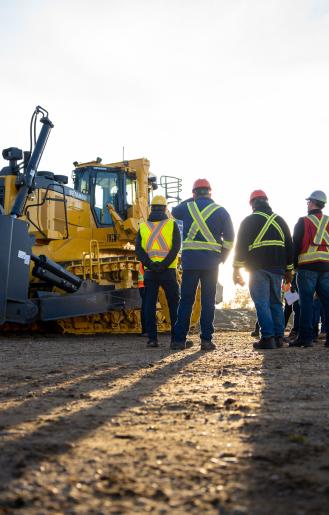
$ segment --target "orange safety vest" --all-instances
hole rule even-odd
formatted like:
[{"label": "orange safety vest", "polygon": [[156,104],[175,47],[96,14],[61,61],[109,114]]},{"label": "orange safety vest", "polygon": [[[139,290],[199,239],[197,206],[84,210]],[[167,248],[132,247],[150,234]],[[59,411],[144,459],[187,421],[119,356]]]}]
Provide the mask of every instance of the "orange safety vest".
[{"label": "orange safety vest", "polygon": [[[141,245],[152,261],[157,262],[163,261],[172,247],[174,224],[175,223],[171,218],[156,222],[149,222],[151,221],[144,222],[140,225]],[[169,265],[169,268],[177,268],[178,257]]]},{"label": "orange safety vest", "polygon": [[138,288],[144,288],[144,268],[142,263],[140,261],[139,265],[138,274]]}]

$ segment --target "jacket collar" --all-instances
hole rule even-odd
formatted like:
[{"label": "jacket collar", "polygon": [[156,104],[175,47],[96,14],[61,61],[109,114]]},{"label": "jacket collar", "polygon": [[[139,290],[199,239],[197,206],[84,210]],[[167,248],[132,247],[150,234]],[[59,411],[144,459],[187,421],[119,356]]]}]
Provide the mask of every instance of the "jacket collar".
[{"label": "jacket collar", "polygon": [[148,218],[148,221],[153,222],[160,221],[168,219],[168,217],[165,212],[157,211],[151,211],[151,212]]}]

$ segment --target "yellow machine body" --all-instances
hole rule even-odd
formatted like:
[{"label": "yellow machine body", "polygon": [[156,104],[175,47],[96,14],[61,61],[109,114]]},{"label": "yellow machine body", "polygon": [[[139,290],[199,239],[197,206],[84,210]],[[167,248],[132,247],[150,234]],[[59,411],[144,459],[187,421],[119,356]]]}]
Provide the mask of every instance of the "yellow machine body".
[{"label": "yellow machine body", "polygon": [[[134,252],[135,248],[134,243],[140,222],[147,219],[152,191],[155,187],[155,178],[149,171],[150,163],[146,158],[103,165],[99,159],[86,163],[77,163],[73,172],[74,188],[68,187],[62,177],[46,172],[39,172],[32,193],[27,197],[22,218],[29,222],[29,232],[34,239],[33,252],[36,256],[44,255],[83,279],[90,279],[101,285],[113,285],[115,289],[130,288],[137,288],[138,272],[138,262]],[[140,333],[140,309],[122,309],[94,315],[57,320],[57,324],[63,332],[92,334],[97,333]],[[10,212],[17,193],[17,175],[6,175],[1,177],[3,194],[2,203],[5,215]],[[169,313],[163,292],[160,292],[157,313],[159,331],[168,331],[170,327]],[[193,316],[194,321],[199,317],[199,300],[197,300]],[[40,280],[31,275],[31,287],[37,286]]]}]

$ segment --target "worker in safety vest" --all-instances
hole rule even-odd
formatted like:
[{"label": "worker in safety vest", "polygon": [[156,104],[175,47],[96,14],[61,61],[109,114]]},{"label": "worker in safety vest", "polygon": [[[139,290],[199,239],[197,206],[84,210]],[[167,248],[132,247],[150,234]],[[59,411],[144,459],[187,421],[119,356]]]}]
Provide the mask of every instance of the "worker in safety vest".
[{"label": "worker in safety vest", "polygon": [[249,286],[250,294],[255,306],[260,327],[261,339],[253,344],[255,349],[274,349],[283,345],[284,328],[284,316],[281,293],[282,281],[284,277],[287,283],[291,283],[293,275],[293,255],[292,240],[289,228],[283,218],[274,213],[269,205],[266,193],[261,190],[256,190],[251,193],[249,201],[253,213],[242,221],[238,232],[233,267],[233,284],[245,284],[240,273],[240,268],[244,268],[249,271]]},{"label": "worker in safety vest", "polygon": [[172,330],[177,318],[177,310],[179,299],[179,287],[176,276],[177,259],[177,255],[180,249],[181,243],[180,231],[176,223],[173,219],[169,219],[166,213],[167,205],[166,199],[162,196],[158,195],[153,198],[151,205],[151,212],[147,221],[141,224],[136,239],[136,255],[143,265],[145,270],[144,281],[146,292],[145,306],[146,312],[146,329],[149,339],[147,343],[147,347],[158,347],[157,329],[156,320],[156,306],[158,295],[159,287],[162,287],[166,296],[170,315]]},{"label": "worker in safety vest", "polygon": [[183,222],[182,272],[181,297],[178,312],[178,316],[174,331],[174,340],[171,345],[172,350],[179,350],[190,346],[191,342],[186,340],[189,329],[191,314],[199,281],[201,285],[201,315],[200,319],[201,335],[201,350],[214,350],[216,347],[212,340],[214,329],[213,323],[215,311],[215,305],[216,287],[218,279],[218,268],[220,263],[224,262],[233,246],[234,230],[230,216],[224,207],[217,205],[211,198],[211,185],[206,179],[197,179],[193,186],[193,198],[188,199],[172,209],[173,216]]},{"label": "worker in safety vest", "polygon": [[326,341],[325,346],[329,347],[329,238],[329,217],[321,212],[327,201],[326,194],[322,191],[316,190],[307,199],[307,207],[308,215],[299,219],[294,229],[293,237],[294,247],[294,263],[297,270],[297,282],[299,294],[300,308],[300,322],[298,338],[290,343],[290,346],[297,347],[309,347],[313,346],[313,305],[314,293],[316,292],[321,302],[324,309],[326,328]]}]

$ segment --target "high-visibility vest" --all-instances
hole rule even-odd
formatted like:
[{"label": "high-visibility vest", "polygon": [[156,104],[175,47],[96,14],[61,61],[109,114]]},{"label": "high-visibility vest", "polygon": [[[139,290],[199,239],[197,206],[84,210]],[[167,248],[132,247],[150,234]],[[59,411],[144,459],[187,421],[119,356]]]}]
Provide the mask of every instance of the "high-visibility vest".
[{"label": "high-visibility vest", "polygon": [[[254,211],[253,215],[259,215],[265,218],[265,222],[252,244],[248,245],[248,252],[257,248],[268,246],[276,246],[285,247],[285,236],[283,231],[281,227],[276,220],[277,215],[273,213],[270,215],[266,213],[258,211]],[[278,239],[274,239],[268,240],[269,239],[264,239],[268,230],[272,226],[277,230],[278,234]]]},{"label": "high-visibility vest", "polygon": [[140,261],[138,271],[138,288],[144,288],[144,268],[142,263]]},{"label": "high-visibility vest", "polygon": [[[141,245],[152,261],[157,262],[163,261],[172,247],[173,240],[174,220],[170,219],[154,222],[147,221],[140,224]],[[175,259],[169,266],[169,268],[176,268],[178,260],[177,255]]]},{"label": "high-visibility vest", "polygon": [[319,218],[316,214],[311,214],[304,218],[305,224],[304,238],[301,251],[298,257],[298,264],[303,264],[317,262],[329,262],[329,216],[320,214]]},{"label": "high-visibility vest", "polygon": [[[221,253],[223,245],[230,249],[234,242],[223,242],[223,244],[218,242],[210,230],[206,222],[211,215],[221,207],[214,203],[209,204],[201,211],[200,211],[196,202],[188,202],[187,205],[188,209],[193,221],[182,246],[183,251],[186,250],[207,250]],[[204,241],[200,240],[196,240],[196,236],[200,232],[204,238]]]}]

